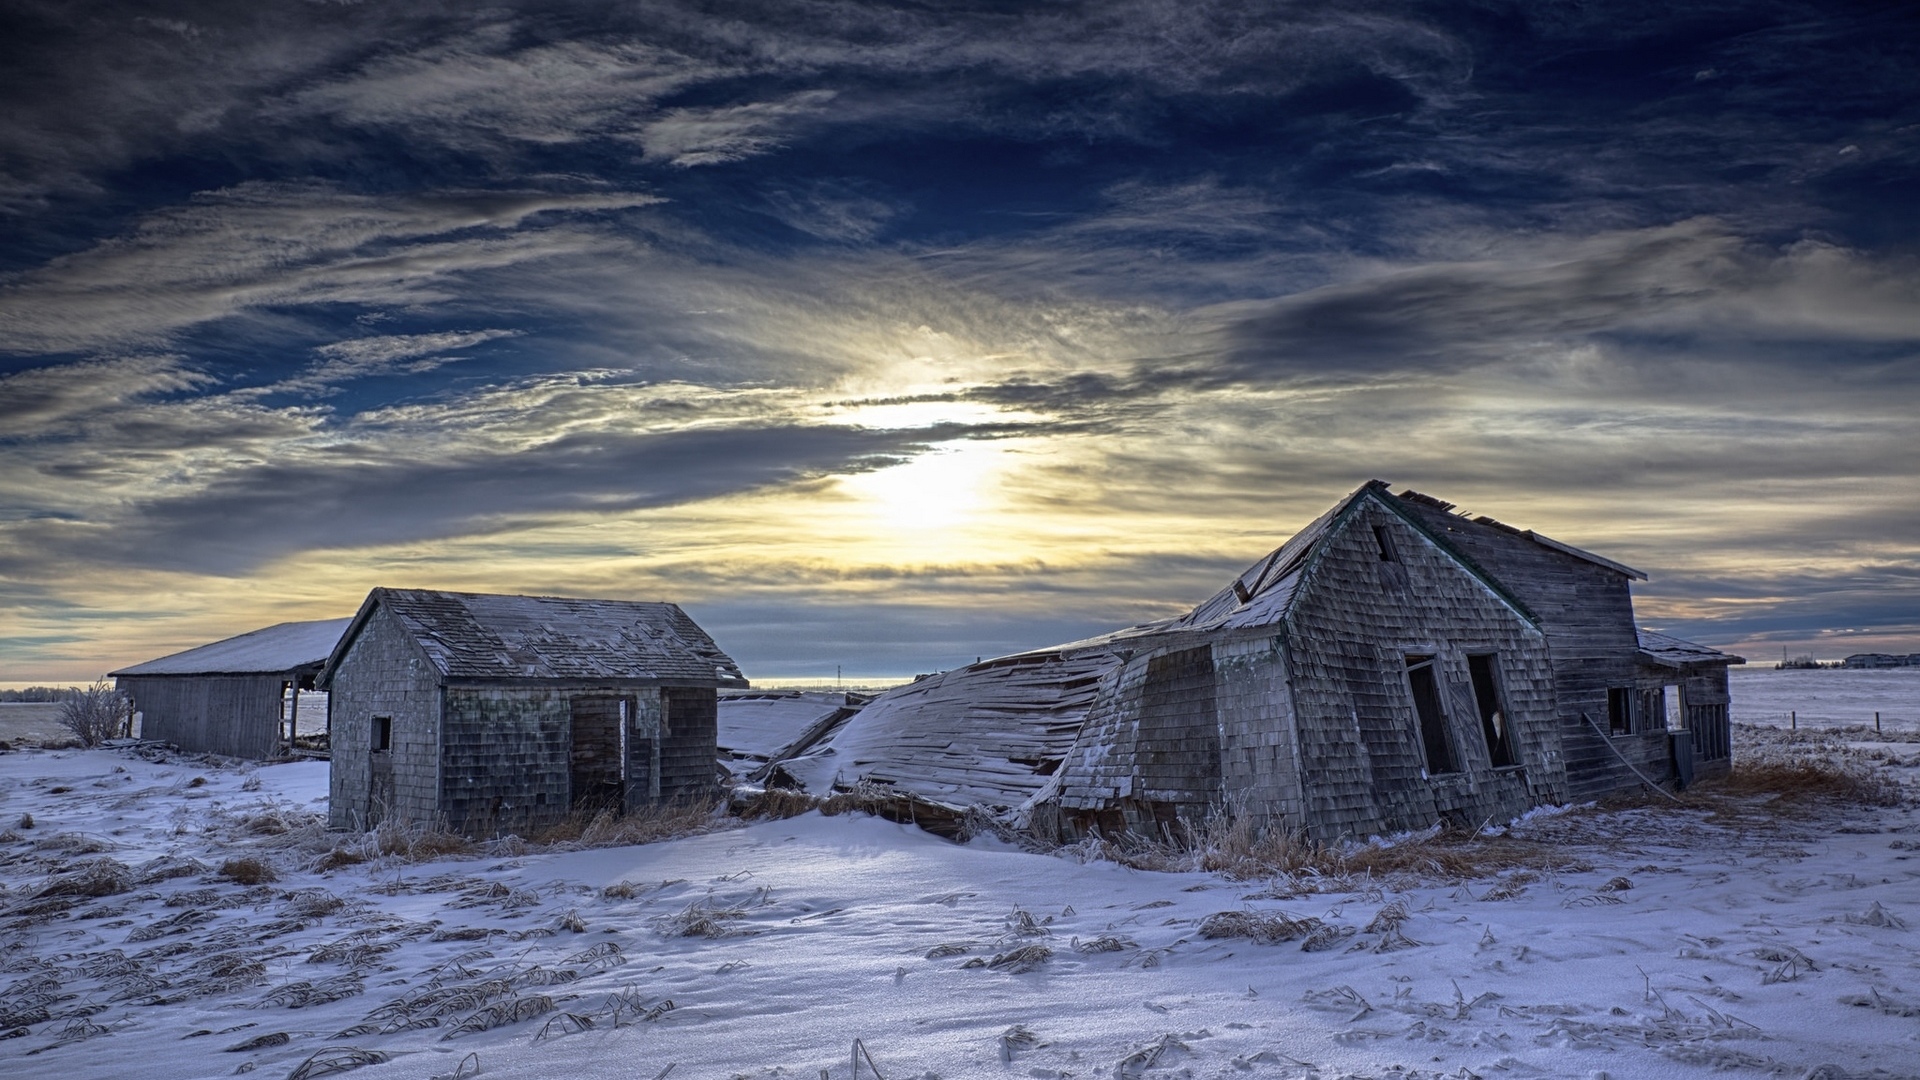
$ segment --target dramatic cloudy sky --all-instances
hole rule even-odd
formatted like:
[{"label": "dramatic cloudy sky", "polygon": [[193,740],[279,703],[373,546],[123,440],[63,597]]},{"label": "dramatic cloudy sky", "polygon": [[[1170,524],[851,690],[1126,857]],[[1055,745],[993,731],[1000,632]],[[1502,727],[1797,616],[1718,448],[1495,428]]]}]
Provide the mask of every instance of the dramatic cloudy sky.
[{"label": "dramatic cloudy sky", "polygon": [[906,675],[1169,614],[1199,600],[1352,488],[1376,476],[1604,553],[1652,575],[1636,592],[1644,623],[1756,655],[1920,646],[1920,16],[1911,5],[1822,1],[860,3],[844,0],[494,4],[10,0],[0,11],[0,681],[66,681],[273,622],[349,614],[372,585],[670,599],[684,603],[757,678]]}]

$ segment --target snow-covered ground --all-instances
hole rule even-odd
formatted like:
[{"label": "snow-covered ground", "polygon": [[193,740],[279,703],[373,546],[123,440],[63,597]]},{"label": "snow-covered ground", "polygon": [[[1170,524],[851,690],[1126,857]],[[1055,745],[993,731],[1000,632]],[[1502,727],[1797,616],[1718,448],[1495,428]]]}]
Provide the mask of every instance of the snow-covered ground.
[{"label": "snow-covered ground", "polygon": [[1776,669],[1765,664],[1730,668],[1731,714],[1734,721],[1787,727],[1795,713],[1800,727],[1872,726],[1875,712],[1880,712],[1883,730],[1920,733],[1920,668],[1865,670],[1829,669]]},{"label": "snow-covered ground", "polygon": [[[354,1077],[629,1078],[835,1077],[874,1077],[1664,1077],[1703,1075],[1920,1076],[1920,817],[1909,807],[1790,812],[1724,803],[1718,812],[1664,806],[1538,814],[1513,832],[1560,845],[1575,868],[1464,881],[1348,878],[1236,882],[1212,873],[1155,873],[980,840],[962,846],[871,817],[806,815],[647,846],[310,868],[331,841],[310,827],[325,801],[325,763],[223,766],[186,758],[151,762],[122,749],[0,754],[0,1074],[10,1078],[320,1076],[322,1064],[370,1061]],[[1920,743],[1889,738],[1864,750],[1802,731],[1799,744],[1751,731],[1746,743],[1857,760],[1911,782],[1920,774]],[[1201,936],[1208,915],[1243,911],[1321,920],[1320,949]],[[101,897],[58,894],[95,860],[114,859],[141,880]],[[274,865],[280,880],[248,887],[217,874],[223,860],[250,855]]]}]

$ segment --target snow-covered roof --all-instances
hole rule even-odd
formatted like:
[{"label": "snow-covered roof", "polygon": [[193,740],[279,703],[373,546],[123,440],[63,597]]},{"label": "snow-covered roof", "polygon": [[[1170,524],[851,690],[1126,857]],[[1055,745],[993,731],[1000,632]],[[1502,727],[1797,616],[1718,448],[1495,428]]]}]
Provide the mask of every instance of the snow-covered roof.
[{"label": "snow-covered roof", "polygon": [[327,620],[281,623],[112,672],[112,676],[190,675],[195,674],[274,674],[323,665],[351,621],[351,617]]},{"label": "snow-covered roof", "polygon": [[630,679],[680,681],[745,687],[747,682],[738,667],[682,609],[672,603],[461,593],[440,591],[375,588],[335,650],[323,679],[328,681],[364,622],[383,606],[413,637],[444,679]]},{"label": "snow-covered roof", "polygon": [[718,701],[718,746],[721,753],[746,762],[763,763],[776,758],[822,722],[848,710],[857,710],[864,698],[842,692],[788,690],[731,692],[721,695]]},{"label": "snow-covered roof", "polygon": [[1124,662],[1133,632],[1123,632],[1069,646],[997,658],[935,675],[887,691],[846,722],[830,740],[781,766],[815,793],[863,780],[896,787],[928,802],[959,809],[971,805],[1017,807],[1040,790],[1078,736],[1104,676]]},{"label": "snow-covered roof", "polygon": [[1744,658],[1721,652],[1712,648],[1669,635],[1641,628],[1637,630],[1639,651],[1648,657],[1665,664],[1680,665],[1699,663],[1745,664]]}]

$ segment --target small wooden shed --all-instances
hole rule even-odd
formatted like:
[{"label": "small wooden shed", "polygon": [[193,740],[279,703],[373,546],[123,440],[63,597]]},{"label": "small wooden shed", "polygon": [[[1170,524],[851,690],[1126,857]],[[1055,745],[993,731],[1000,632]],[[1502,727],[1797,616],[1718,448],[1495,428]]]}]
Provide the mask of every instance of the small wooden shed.
[{"label": "small wooden shed", "polygon": [[129,695],[141,717],[141,738],[171,743],[187,750],[260,760],[290,750],[298,721],[299,689],[311,689],[350,618],[278,624],[113,672],[117,687]]},{"label": "small wooden shed", "polygon": [[716,789],[716,699],[718,687],[747,687],[738,667],[682,609],[670,603],[500,595],[378,588],[371,592],[334,650],[319,681],[329,691],[332,733],[331,824],[361,830],[385,820],[446,824],[471,836],[525,833],[579,814],[628,811],[665,800],[711,795]]}]

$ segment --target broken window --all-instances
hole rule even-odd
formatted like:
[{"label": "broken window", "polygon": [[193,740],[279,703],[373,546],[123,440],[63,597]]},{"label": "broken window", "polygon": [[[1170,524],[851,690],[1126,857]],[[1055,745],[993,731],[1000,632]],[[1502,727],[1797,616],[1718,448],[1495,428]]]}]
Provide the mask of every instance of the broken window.
[{"label": "broken window", "polygon": [[1511,728],[1497,675],[1496,654],[1476,654],[1467,657],[1473,693],[1491,763],[1496,768],[1512,766],[1518,763],[1512,744]]},{"label": "broken window", "polygon": [[1609,733],[1616,736],[1630,734],[1632,730],[1632,689],[1623,687],[1608,688],[1608,705]]},{"label": "broken window", "polygon": [[1376,540],[1380,561],[1387,562],[1397,562],[1397,554],[1391,532],[1386,525],[1377,524],[1372,527]]},{"label": "broken window", "polygon": [[372,751],[390,751],[392,747],[392,718],[385,716],[377,716],[372,718],[371,747]]},{"label": "broken window", "polygon": [[1429,775],[1457,772],[1458,768],[1453,755],[1432,656],[1408,656],[1406,660],[1408,679],[1421,734]]},{"label": "broken window", "polygon": [[1686,713],[1682,703],[1680,686],[1676,685],[1663,686],[1663,710],[1666,728],[1671,731],[1686,730]]}]

